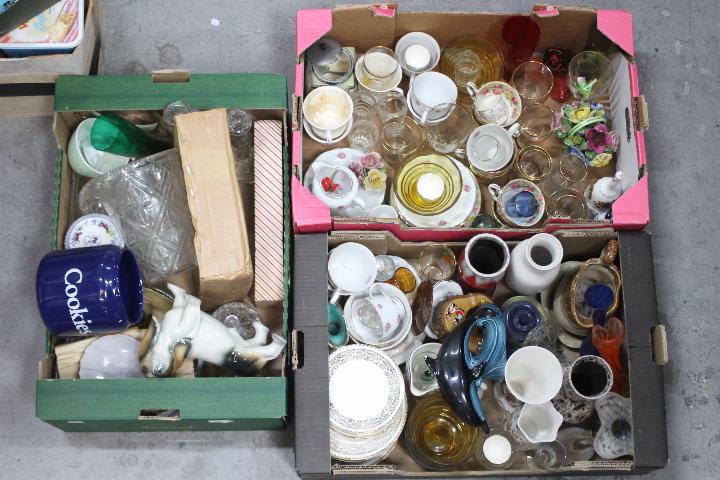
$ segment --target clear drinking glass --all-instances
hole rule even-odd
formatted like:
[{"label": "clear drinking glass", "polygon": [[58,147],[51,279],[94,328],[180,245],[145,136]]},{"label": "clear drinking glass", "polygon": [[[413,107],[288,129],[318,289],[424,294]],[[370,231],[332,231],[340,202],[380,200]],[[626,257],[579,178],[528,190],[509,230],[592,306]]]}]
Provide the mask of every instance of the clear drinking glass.
[{"label": "clear drinking glass", "polygon": [[175,118],[177,115],[189,113],[193,111],[193,109],[183,101],[178,100],[170,103],[166,105],[163,111],[163,120],[165,124],[169,130],[174,130],[175,124]]},{"label": "clear drinking glass", "polygon": [[236,175],[239,183],[254,183],[254,142],[253,119],[252,115],[247,111],[239,109],[230,109],[227,113],[228,126],[233,153],[235,161]]},{"label": "clear drinking glass", "polygon": [[543,142],[553,131],[555,113],[551,108],[543,104],[532,104],[524,107],[518,121],[520,128],[520,134],[517,139],[518,144],[522,147]]},{"label": "clear drinking glass", "polygon": [[472,131],[475,126],[472,115],[463,107],[457,104],[446,103],[435,106],[430,112],[428,116],[430,118],[440,117],[439,121],[428,122],[424,125],[426,129],[428,140],[433,149],[441,153],[452,153],[463,144]]},{"label": "clear drinking glass", "polygon": [[436,281],[447,280],[452,276],[456,268],[456,259],[454,253],[446,246],[439,244],[434,244],[423,249],[419,258],[419,271],[422,278]]},{"label": "clear drinking glass", "polygon": [[359,150],[366,153],[374,150],[379,138],[379,130],[374,122],[367,120],[359,120],[354,122],[348,136],[348,140],[351,148]]},{"label": "clear drinking glass", "polygon": [[545,64],[535,61],[528,61],[519,65],[514,71],[511,78],[511,82],[522,98],[523,105],[536,104],[543,103],[549,95],[553,87],[554,81],[554,77],[551,71]]},{"label": "clear drinking glass", "polygon": [[395,118],[406,116],[408,111],[407,104],[405,97],[401,91],[391,90],[381,97],[378,103],[378,112],[383,123]]},{"label": "clear drinking glass", "polygon": [[567,461],[565,449],[562,443],[556,441],[538,444],[528,462],[532,466],[545,470],[553,470],[565,466]]},{"label": "clear drinking glass", "polygon": [[552,193],[558,190],[568,188],[574,188],[587,177],[588,168],[584,161],[576,155],[570,154],[563,154],[553,159],[554,168],[550,176],[545,179],[544,188],[547,193]]},{"label": "clear drinking glass", "polygon": [[612,80],[613,72],[612,66],[608,58],[600,52],[594,51],[584,51],[577,54],[570,62],[568,76],[568,85],[574,97],[580,99],[588,101],[593,101],[605,93],[608,89]]},{"label": "clear drinking glass", "polygon": [[358,90],[349,94],[353,103],[353,116],[354,120],[374,120],[377,112],[377,105],[376,98],[367,91],[365,90]]},{"label": "clear drinking glass", "polygon": [[552,164],[552,159],[549,153],[542,147],[535,145],[530,145],[520,150],[517,160],[517,167],[518,171],[522,177],[533,182],[538,182],[542,180],[551,172]]},{"label": "clear drinking glass", "polygon": [[383,124],[381,130],[381,136],[384,158],[388,163],[396,165],[409,155],[418,149],[422,143],[422,132],[416,122],[408,116],[393,119]]},{"label": "clear drinking glass", "polygon": [[367,86],[374,90],[381,90],[387,88],[392,83],[399,68],[399,61],[396,54],[392,49],[382,46],[376,46],[367,50],[360,65],[361,77],[360,81]]},{"label": "clear drinking glass", "polygon": [[587,218],[588,214],[587,202],[583,194],[577,190],[569,189],[561,189],[553,193],[550,197],[547,203],[547,211],[549,216],[557,216],[568,217],[575,220]]}]

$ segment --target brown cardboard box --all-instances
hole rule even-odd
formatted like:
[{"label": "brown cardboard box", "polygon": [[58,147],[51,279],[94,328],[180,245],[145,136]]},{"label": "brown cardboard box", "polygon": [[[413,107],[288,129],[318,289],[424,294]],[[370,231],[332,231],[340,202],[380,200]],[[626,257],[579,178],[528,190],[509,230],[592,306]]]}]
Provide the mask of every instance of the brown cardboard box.
[{"label": "brown cardboard box", "polygon": [[227,125],[226,111],[221,109],[189,113],[176,117],[176,142],[180,151],[185,179],[189,207],[195,230],[195,245],[199,271],[199,293],[203,306],[207,308],[244,298],[248,293],[253,283],[253,268],[244,209],[236,177],[234,162]]}]

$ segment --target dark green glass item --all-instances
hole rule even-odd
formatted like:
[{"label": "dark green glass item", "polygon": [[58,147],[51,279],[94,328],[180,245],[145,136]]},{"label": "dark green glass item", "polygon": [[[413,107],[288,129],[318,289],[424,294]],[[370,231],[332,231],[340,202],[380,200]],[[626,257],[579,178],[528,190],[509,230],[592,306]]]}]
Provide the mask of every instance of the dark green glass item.
[{"label": "dark green glass item", "polygon": [[135,158],[145,157],[164,150],[171,147],[153,139],[146,134],[135,125],[113,113],[105,113],[96,119],[91,130],[91,143],[95,149],[118,155]]}]

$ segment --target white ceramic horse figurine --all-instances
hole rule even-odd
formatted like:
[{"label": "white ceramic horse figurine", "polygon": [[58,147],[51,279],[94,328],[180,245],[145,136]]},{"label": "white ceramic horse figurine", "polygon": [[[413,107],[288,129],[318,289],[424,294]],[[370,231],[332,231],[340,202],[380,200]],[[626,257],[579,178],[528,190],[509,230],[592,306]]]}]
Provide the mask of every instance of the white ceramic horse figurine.
[{"label": "white ceramic horse figurine", "polygon": [[259,321],[252,322],[255,332],[254,338],[245,339],[234,329],[228,327],[218,320],[200,310],[200,300],[174,285],[167,284],[175,296],[172,308],[166,312],[163,319],[159,320],[153,316],[152,323],[143,339],[140,350],[140,360],[142,372],[149,377],[163,377],[173,375],[187,357],[199,359],[222,367],[238,374],[249,375],[256,374],[268,361],[277,357],[285,347],[287,341],[277,334],[272,334],[272,343],[267,343],[268,328]]}]

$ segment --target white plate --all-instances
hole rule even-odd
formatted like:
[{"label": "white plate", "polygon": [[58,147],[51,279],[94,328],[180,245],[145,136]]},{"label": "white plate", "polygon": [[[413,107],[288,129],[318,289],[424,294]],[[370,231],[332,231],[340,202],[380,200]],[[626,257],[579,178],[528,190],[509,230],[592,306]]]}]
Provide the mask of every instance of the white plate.
[{"label": "white plate", "polygon": [[364,61],[364,55],[359,57],[356,61],[355,68],[355,76],[359,86],[373,93],[384,93],[389,91],[397,87],[400,83],[402,79],[403,73],[401,68],[398,68],[394,77],[391,84],[386,88],[382,90],[378,90],[372,89],[363,84],[361,77],[361,65]]},{"label": "white plate", "polygon": [[[376,192],[370,192],[361,186],[357,198],[361,199],[365,204],[365,210],[354,206],[350,206],[341,211],[331,210],[331,216],[356,217],[361,217],[369,215],[369,211],[382,203],[385,196],[386,188]],[[320,154],[315,160],[328,165],[348,167],[354,162],[359,161],[360,157],[367,155],[359,150],[348,148],[337,148]],[[315,174],[311,166],[307,170],[303,179],[303,185],[307,190],[312,192],[312,184]]]},{"label": "white plate", "polygon": [[[392,336],[387,340],[370,344],[363,339],[358,333],[354,325],[354,317],[352,314],[352,305],[355,300],[367,297],[368,293],[367,291],[357,294],[350,295],[345,304],[343,311],[349,335],[353,341],[359,344],[367,344],[382,349],[389,348],[396,345],[405,339],[412,326],[412,310],[407,296],[399,289],[392,285],[384,283],[375,283],[372,285],[378,285],[382,292],[386,295],[394,299],[398,299],[401,304],[403,311],[403,318],[401,323]],[[405,266],[399,265],[396,262],[396,266]]]},{"label": "white plate", "polygon": [[376,348],[364,345],[342,346],[329,356],[329,421],[331,428],[348,436],[368,436],[380,431],[391,423],[406,402],[404,378],[399,368],[388,355]]},{"label": "white plate", "polygon": [[114,334],[100,337],[93,341],[85,350],[80,360],[79,379],[108,379],[131,378],[143,378],[140,367],[138,354],[140,342],[128,335],[122,334]]},{"label": "white plate", "polygon": [[405,208],[397,199],[394,192],[391,190],[390,203],[398,212],[401,219],[413,226],[424,228],[454,228],[462,225],[470,218],[479,212],[481,197],[479,186],[476,178],[468,168],[457,160],[452,159],[457,165],[461,173],[463,187],[455,205],[446,211],[440,214],[429,216],[418,215]]},{"label": "white plate", "polygon": [[352,117],[346,128],[340,136],[334,139],[330,142],[327,141],[327,139],[322,139],[315,134],[312,130],[307,120],[303,119],[303,123],[305,132],[310,138],[317,142],[322,144],[329,145],[340,142],[342,140],[348,135],[352,128],[353,122]]},{"label": "white plate", "polygon": [[377,433],[369,436],[355,437],[345,435],[330,428],[330,447],[331,457],[340,461],[367,464],[371,464],[381,460],[386,456],[394,446],[403,430],[407,415],[407,401],[403,397],[403,405],[389,425]]}]

